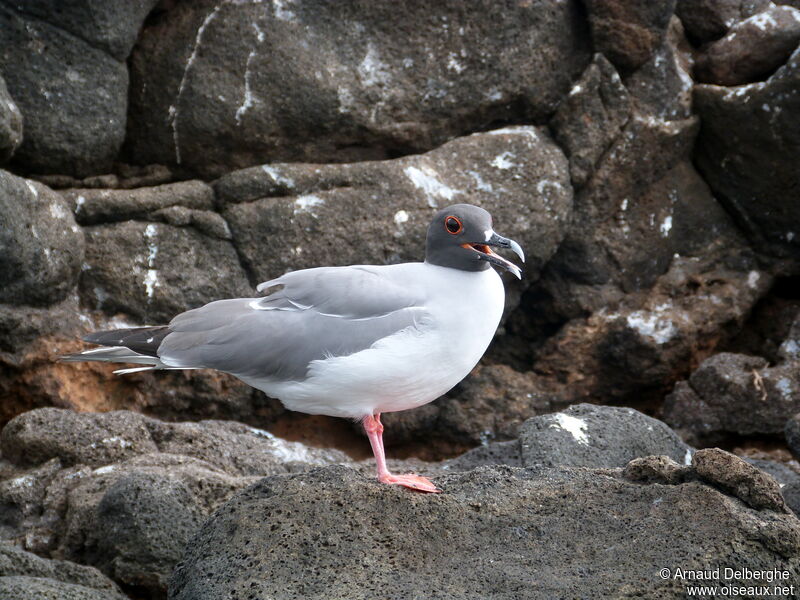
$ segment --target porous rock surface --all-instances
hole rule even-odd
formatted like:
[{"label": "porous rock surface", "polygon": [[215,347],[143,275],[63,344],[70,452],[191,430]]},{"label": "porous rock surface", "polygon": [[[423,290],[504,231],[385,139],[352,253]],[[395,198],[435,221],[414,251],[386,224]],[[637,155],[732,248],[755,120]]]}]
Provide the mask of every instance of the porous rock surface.
[{"label": "porous rock surface", "polygon": [[350,460],[338,451],[315,449],[277,439],[268,433],[234,422],[165,423],[126,410],[101,414],[81,414],[61,409],[46,408],[25,413],[10,422],[0,434],[0,503],[5,509],[0,531],[1,539],[22,541],[28,550],[96,567],[127,589],[154,597],[163,597],[168,577],[191,535],[214,509],[234,493],[268,474],[306,469],[311,466]]},{"label": "porous rock surface", "polygon": [[120,590],[116,584],[94,568],[60,560],[44,559],[9,543],[3,542],[0,545],[0,593],[5,600],[125,600],[126,596]]},{"label": "porous rock surface", "polygon": [[800,576],[800,522],[792,515],[772,510],[758,510],[699,481],[670,485],[633,483],[622,478],[619,471],[563,468],[537,469],[486,467],[437,478],[444,495],[409,495],[394,487],[382,486],[345,467],[328,467],[303,474],[266,478],[235,496],[209,519],[194,537],[170,581],[171,600],[215,599],[232,597],[311,598],[428,597],[454,599],[490,595],[494,598],[534,598],[612,596],[623,589],[632,594],[681,595],[685,582],[658,577],[656,565],[681,565],[703,568],[708,558],[753,569],[787,569],[794,581]]}]

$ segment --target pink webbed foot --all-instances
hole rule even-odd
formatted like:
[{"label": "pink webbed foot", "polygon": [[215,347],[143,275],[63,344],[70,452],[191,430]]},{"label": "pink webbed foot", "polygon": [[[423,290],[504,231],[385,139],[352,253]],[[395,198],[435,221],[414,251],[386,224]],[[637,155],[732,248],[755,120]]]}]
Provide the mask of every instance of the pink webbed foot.
[{"label": "pink webbed foot", "polygon": [[375,457],[376,463],[378,480],[383,483],[388,484],[400,485],[413,490],[428,493],[441,493],[442,490],[438,489],[430,480],[424,477],[412,474],[400,475],[393,475],[388,470],[385,459],[382,435],[384,428],[380,421],[380,413],[369,415],[363,419],[364,428],[368,436]]},{"label": "pink webbed foot", "polygon": [[379,481],[386,484],[391,484],[400,485],[416,491],[431,493],[440,493],[443,491],[438,489],[432,481],[425,477],[412,474],[400,475],[394,475],[390,473],[378,475]]}]

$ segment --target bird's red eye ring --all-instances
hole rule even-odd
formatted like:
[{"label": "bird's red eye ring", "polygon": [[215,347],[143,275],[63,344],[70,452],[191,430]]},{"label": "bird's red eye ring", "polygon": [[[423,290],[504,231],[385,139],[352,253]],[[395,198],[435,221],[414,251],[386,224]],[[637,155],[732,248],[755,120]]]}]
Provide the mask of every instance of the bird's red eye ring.
[{"label": "bird's red eye ring", "polygon": [[451,234],[455,235],[461,233],[463,230],[463,226],[461,221],[458,217],[452,216],[447,216],[444,221],[445,229]]}]

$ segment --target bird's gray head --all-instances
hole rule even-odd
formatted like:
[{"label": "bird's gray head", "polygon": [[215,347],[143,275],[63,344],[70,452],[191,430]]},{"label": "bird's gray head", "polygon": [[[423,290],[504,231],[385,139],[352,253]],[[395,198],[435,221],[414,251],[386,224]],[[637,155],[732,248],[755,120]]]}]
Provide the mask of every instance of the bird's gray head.
[{"label": "bird's gray head", "polygon": [[511,272],[521,280],[521,271],[518,266],[492,252],[490,246],[512,249],[524,263],[524,254],[522,248],[515,241],[502,237],[493,231],[491,214],[479,207],[467,204],[457,204],[445,208],[437,212],[428,228],[426,246],[426,263],[468,271],[478,271],[487,269],[491,263]]}]

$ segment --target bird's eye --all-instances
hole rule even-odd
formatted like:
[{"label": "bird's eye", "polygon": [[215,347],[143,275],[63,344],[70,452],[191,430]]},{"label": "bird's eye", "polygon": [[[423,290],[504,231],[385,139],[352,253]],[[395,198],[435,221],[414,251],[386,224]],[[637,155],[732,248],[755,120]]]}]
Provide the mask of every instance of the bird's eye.
[{"label": "bird's eye", "polygon": [[460,219],[454,216],[447,216],[444,222],[446,230],[451,234],[455,235],[460,233],[463,229],[462,223]]}]

